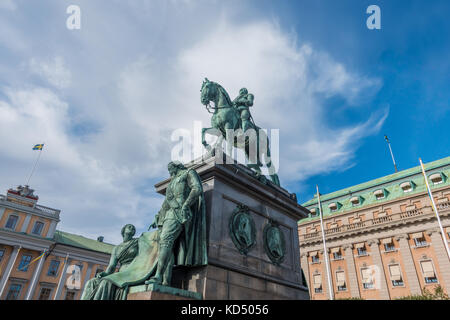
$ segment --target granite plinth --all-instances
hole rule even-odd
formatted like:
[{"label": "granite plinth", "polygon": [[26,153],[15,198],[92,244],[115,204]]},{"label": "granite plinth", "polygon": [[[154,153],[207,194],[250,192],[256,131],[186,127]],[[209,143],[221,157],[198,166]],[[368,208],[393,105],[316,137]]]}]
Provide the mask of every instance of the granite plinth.
[{"label": "granite plinth", "polygon": [[129,293],[126,300],[202,300],[202,293],[194,292],[177,288],[155,284],[152,284],[133,286],[129,288]]},{"label": "granite plinth", "polygon": [[[206,201],[208,252],[208,266],[174,270],[171,286],[203,294],[203,299],[228,299],[232,300],[249,299],[288,299],[305,300],[309,299],[308,289],[302,285],[302,276],[300,262],[300,253],[297,226],[297,222],[308,215],[308,210],[298,204],[294,196],[283,188],[259,179],[246,166],[238,164],[219,164],[214,157],[200,163],[192,162],[185,167],[196,169],[201,178]],[[242,205],[249,208],[249,214],[255,223],[256,231],[256,244],[245,254],[240,253],[230,235],[229,223],[235,209]],[[275,220],[285,238],[285,256],[281,263],[275,264],[269,257],[264,248],[264,227]],[[165,194],[170,178],[155,185],[157,192]]]}]

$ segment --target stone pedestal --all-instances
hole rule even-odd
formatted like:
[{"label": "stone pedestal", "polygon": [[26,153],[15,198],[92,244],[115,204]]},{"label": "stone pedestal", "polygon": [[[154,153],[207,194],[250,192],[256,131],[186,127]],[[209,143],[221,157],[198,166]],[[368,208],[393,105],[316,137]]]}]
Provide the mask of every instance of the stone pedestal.
[{"label": "stone pedestal", "polygon": [[[203,299],[302,299],[309,299],[308,289],[302,285],[297,221],[307,216],[307,210],[298,204],[294,195],[264,179],[258,179],[250,169],[240,164],[217,164],[214,157],[200,164],[190,163],[186,167],[195,169],[200,175],[204,189],[207,213],[208,265],[202,267],[174,269],[172,282],[172,286],[201,294]],[[254,244],[243,254],[236,245],[230,233],[230,221],[238,208],[246,208],[254,229]],[[277,252],[270,251],[264,237],[269,226],[273,225],[282,233],[284,258],[277,260]],[[164,194],[170,180],[168,179],[155,185],[157,192]]]},{"label": "stone pedestal", "polygon": [[149,284],[147,285],[143,285],[130,287],[128,295],[126,300],[201,300],[202,298],[201,293],[193,292],[176,288],[155,284]]}]

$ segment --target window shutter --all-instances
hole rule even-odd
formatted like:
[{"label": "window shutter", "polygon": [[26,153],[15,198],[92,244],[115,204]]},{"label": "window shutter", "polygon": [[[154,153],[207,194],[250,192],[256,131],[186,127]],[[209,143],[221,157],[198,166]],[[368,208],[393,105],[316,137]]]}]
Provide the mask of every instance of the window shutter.
[{"label": "window shutter", "polygon": [[423,232],[416,232],[418,233],[413,233],[411,236],[412,239],[416,239],[424,237],[423,236]]},{"label": "window shutter", "polygon": [[314,288],[316,289],[321,287],[322,285],[322,279],[320,274],[318,275],[314,275]]},{"label": "window shutter", "polygon": [[313,252],[309,252],[309,256],[317,256],[318,251],[311,251]]},{"label": "window shutter", "polygon": [[422,261],[421,264],[422,269],[424,277],[429,278],[435,277],[435,275],[432,263],[431,261]]},{"label": "window shutter", "polygon": [[398,265],[390,265],[389,268],[391,277],[391,281],[392,280],[398,281],[401,280],[401,275],[400,266]]},{"label": "window shutter", "polygon": [[337,272],[336,274],[336,278],[337,286],[344,286],[345,282],[345,274],[342,270],[341,272]]},{"label": "window shutter", "polygon": [[367,267],[366,269],[362,269],[361,271],[362,275],[362,279],[363,283],[367,284],[370,283],[371,283],[371,274],[369,269]]},{"label": "window shutter", "polygon": [[331,253],[337,253],[341,250],[340,249],[338,246],[337,248],[333,248],[331,249]]}]

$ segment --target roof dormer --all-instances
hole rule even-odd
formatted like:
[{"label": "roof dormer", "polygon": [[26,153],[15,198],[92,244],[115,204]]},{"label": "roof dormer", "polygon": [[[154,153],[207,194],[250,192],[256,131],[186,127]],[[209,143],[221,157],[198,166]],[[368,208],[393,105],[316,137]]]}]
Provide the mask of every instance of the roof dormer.
[{"label": "roof dormer", "polygon": [[433,184],[434,185],[441,184],[445,182],[446,181],[446,177],[442,172],[438,172],[430,175],[429,178]]},{"label": "roof dormer", "polygon": [[358,206],[362,204],[364,200],[365,199],[361,196],[355,196],[351,198],[350,197],[350,201],[352,205],[353,206]]},{"label": "roof dormer", "polygon": [[389,192],[384,188],[380,189],[378,189],[373,192],[374,195],[377,200],[380,200],[386,198]]}]

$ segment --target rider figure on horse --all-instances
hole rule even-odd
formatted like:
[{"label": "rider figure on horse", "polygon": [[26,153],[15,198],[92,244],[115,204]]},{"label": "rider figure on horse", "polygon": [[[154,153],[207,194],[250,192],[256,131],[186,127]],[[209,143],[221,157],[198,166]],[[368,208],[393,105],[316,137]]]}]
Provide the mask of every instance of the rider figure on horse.
[{"label": "rider figure on horse", "polygon": [[242,88],[239,92],[239,96],[233,100],[233,104],[236,109],[240,112],[241,126],[244,133],[248,128],[254,128],[254,123],[249,110],[249,107],[253,106],[254,96],[253,94],[250,94],[246,88]]}]

